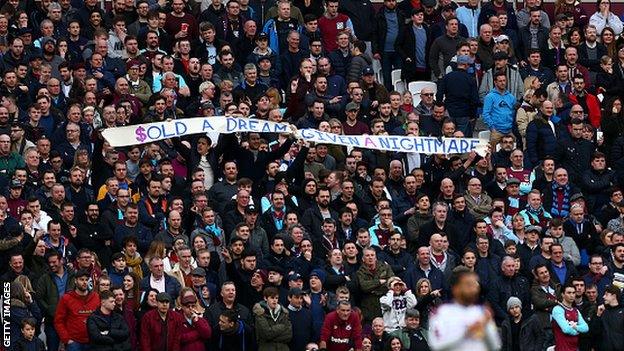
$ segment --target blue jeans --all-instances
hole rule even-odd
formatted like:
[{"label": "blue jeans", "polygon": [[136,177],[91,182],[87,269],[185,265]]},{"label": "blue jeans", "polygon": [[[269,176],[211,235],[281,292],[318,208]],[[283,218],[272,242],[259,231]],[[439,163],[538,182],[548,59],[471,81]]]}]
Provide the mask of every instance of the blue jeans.
[{"label": "blue jeans", "polygon": [[46,338],[46,340],[47,350],[52,351],[58,351],[60,344],[60,339],[58,335],[58,334],[54,328],[53,323],[52,321],[48,321],[48,318],[46,317],[45,325],[44,330]]},{"label": "blue jeans", "polygon": [[391,74],[392,70],[396,69],[400,69],[402,65],[402,61],[400,56],[395,52],[383,52],[381,55],[382,74],[384,82],[386,89],[390,92],[394,90],[394,88],[391,79]]},{"label": "blue jeans", "polygon": [[471,138],[473,137],[474,125],[474,121],[471,121],[469,117],[456,117],[451,119],[453,120],[453,121],[456,125],[456,130],[461,131],[464,135],[467,138]]},{"label": "blue jeans", "polygon": [[88,344],[84,344],[76,342],[74,342],[70,344],[67,344],[65,350],[68,351],[88,351],[90,348]]}]

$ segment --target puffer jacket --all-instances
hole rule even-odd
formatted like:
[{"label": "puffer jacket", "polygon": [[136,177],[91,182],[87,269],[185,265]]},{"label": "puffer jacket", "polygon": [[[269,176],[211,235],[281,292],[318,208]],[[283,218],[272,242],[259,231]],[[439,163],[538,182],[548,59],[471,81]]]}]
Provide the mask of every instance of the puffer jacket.
[{"label": "puffer jacket", "polygon": [[529,166],[537,166],[541,160],[543,160],[546,155],[554,155],[557,145],[557,137],[553,132],[547,120],[543,118],[541,114],[538,114],[533,121],[528,124],[526,132],[526,140],[527,158],[529,162]]},{"label": "puffer jacket", "polygon": [[278,304],[278,312],[276,316],[271,313],[265,302],[261,302],[254,305],[253,310],[255,317],[255,324],[258,347],[258,351],[289,351],[288,343],[292,340],[292,328],[288,310]]}]

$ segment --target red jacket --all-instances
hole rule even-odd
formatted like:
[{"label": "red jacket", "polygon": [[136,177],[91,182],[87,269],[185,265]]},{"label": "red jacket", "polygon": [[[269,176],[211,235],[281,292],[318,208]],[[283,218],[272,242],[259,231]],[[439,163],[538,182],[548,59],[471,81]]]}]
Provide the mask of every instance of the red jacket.
[{"label": "red jacket", "polygon": [[[162,327],[162,321],[157,309],[146,312],[141,321],[140,343],[141,351],[160,351],[159,345],[164,334]],[[167,351],[180,351],[181,334],[184,317],[179,313],[173,310],[169,310],[167,316]]]},{"label": "red jacket", "polygon": [[347,321],[344,321],[339,318],[336,311],[333,311],[327,315],[321,328],[320,341],[326,342],[326,347],[327,351],[346,351],[351,349],[360,350],[362,349],[362,333],[361,322],[358,314],[352,311]]},{"label": "red jacket", "polygon": [[[588,118],[591,125],[595,128],[599,128],[601,124],[601,115],[600,102],[596,96],[585,92],[587,106],[589,111],[584,111],[588,113]],[[573,94],[568,94],[569,99],[572,104],[578,104],[577,96]]]},{"label": "red jacket", "polygon": [[181,332],[181,348],[185,351],[206,351],[205,342],[210,339],[212,331],[210,326],[206,319],[200,317],[197,322],[193,322],[191,326],[184,316],[184,320]]},{"label": "red jacket", "polygon": [[62,296],[59,302],[55,313],[54,326],[59,336],[62,343],[66,343],[71,340],[81,343],[88,343],[89,339],[86,322],[88,317],[100,307],[100,299],[98,294],[91,292],[85,296],[80,296],[74,291],[70,291]]}]

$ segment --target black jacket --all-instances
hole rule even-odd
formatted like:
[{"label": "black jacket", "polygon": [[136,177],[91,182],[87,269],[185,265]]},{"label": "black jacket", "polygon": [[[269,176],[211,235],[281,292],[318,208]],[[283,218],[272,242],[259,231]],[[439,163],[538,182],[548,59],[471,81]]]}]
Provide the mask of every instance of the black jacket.
[{"label": "black jacket", "polygon": [[510,297],[515,296],[521,300],[524,312],[526,316],[530,311],[531,307],[529,290],[530,288],[530,282],[523,276],[519,275],[515,275],[512,277],[501,276],[495,283],[496,289],[491,289],[488,298],[492,304],[495,319],[499,325],[504,321],[507,316],[507,302]]},{"label": "black jacket", "polygon": [[[380,54],[384,52],[384,45],[387,32],[386,10],[383,5],[378,11],[375,17],[375,21],[374,25],[376,30],[372,33],[374,37],[371,43],[372,47],[372,52],[375,54],[379,53]],[[405,26],[406,20],[410,18],[403,12],[401,8],[397,7],[395,9],[397,17],[398,30],[399,34]]]},{"label": "black jacket", "polygon": [[[130,334],[128,326],[123,316],[116,312],[112,312],[110,316],[104,316],[99,308],[87,319],[87,330],[89,335],[91,350],[96,351],[114,350],[119,351],[128,351],[131,349],[130,344]],[[107,332],[105,335],[101,332]]]},{"label": "black jacket", "polygon": [[589,141],[582,138],[577,139],[567,138],[558,138],[556,153],[556,161],[568,171],[571,182],[578,186],[582,185],[581,180],[582,175],[585,170],[589,169],[591,161],[591,157],[594,151],[594,145]]},{"label": "black jacket", "polygon": [[[520,326],[519,341],[519,351],[540,351],[544,342],[544,337],[542,328],[536,316],[533,315],[527,318],[523,315]],[[503,351],[510,351],[514,350],[512,342],[512,336],[511,321],[508,317],[502,324],[501,330],[502,348]]]},{"label": "black jacket", "polygon": [[[413,29],[413,25],[411,23],[404,26],[399,30],[399,33],[395,42],[395,53],[401,56],[402,64],[401,79],[408,82],[413,81],[416,76],[415,56],[416,44],[416,40]],[[426,45],[424,55],[426,68],[426,72],[429,72],[429,49],[430,45]],[[423,23],[423,27],[426,33],[426,43],[430,43],[430,28]]]},{"label": "black jacket", "polygon": [[[313,241],[319,241],[322,239],[323,235],[322,229],[321,229],[324,219],[319,209],[318,205],[313,205],[312,207],[307,209],[301,217],[300,223],[304,226]],[[331,218],[338,222],[339,218],[338,213],[329,207],[330,214]]]},{"label": "black jacket", "polygon": [[593,319],[591,323],[591,330],[595,337],[595,340],[598,341],[598,346],[595,350],[602,351],[620,351],[624,350],[624,308],[620,305],[615,307],[607,306],[606,307],[602,315]]},{"label": "black jacket", "polygon": [[601,72],[600,64],[600,60],[604,55],[608,55],[606,46],[601,43],[597,42],[596,45],[596,59],[589,59],[588,54],[588,48],[586,42],[583,41],[577,48],[578,54],[578,63],[585,67],[589,70],[595,72]]},{"label": "black jacket", "polygon": [[[522,51],[516,54],[520,59],[524,60],[528,57],[531,46],[531,35],[529,25],[519,29],[520,44]],[[548,34],[549,30],[541,25],[538,27],[537,38],[538,49],[539,48],[547,47]]]}]

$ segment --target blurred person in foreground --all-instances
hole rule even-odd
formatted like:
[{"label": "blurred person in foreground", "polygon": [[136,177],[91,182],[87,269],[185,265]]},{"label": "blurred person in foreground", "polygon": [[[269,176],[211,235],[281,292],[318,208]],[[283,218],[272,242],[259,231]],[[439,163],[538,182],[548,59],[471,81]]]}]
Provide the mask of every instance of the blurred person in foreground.
[{"label": "blurred person in foreground", "polygon": [[484,350],[499,350],[501,346],[501,341],[491,312],[483,306],[477,304],[480,291],[480,286],[477,274],[463,267],[458,267],[453,270],[450,281],[453,302],[442,305],[430,319],[429,342],[431,349],[435,351],[440,350],[450,351],[455,350],[469,350],[473,351]]}]

